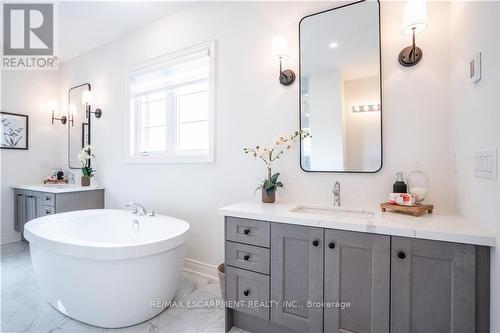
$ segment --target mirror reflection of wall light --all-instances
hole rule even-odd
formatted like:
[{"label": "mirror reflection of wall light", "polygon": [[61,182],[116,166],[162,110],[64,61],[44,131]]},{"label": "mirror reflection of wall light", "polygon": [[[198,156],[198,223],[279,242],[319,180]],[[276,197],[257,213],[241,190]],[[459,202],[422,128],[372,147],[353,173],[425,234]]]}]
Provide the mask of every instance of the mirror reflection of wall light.
[{"label": "mirror reflection of wall light", "polygon": [[91,108],[93,104],[93,93],[90,91],[83,91],[82,96],[82,103],[85,107],[86,113],[86,118],[89,118],[91,113],[93,113],[94,114],[96,118],[100,118],[102,115],[102,111],[100,108],[96,108],[95,111],[92,111]]},{"label": "mirror reflection of wall light", "polygon": [[75,105],[73,104],[69,104],[69,108],[70,120],[69,120],[71,124],[72,128],[74,125],[74,117],[76,114],[77,110]]},{"label": "mirror reflection of wall light", "polygon": [[352,107],[352,112],[354,113],[369,112],[373,112],[380,111],[380,104],[368,104],[366,105],[357,105]]}]

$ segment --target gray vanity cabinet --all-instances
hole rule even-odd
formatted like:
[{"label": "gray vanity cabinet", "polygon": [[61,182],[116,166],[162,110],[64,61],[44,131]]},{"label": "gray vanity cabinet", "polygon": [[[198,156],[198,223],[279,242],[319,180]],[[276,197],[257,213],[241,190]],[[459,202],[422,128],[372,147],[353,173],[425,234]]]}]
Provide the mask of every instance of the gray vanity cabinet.
[{"label": "gray vanity cabinet", "polygon": [[104,208],[104,190],[100,189],[59,193],[53,193],[19,189],[14,190],[15,199],[14,203],[15,207],[15,219],[14,224],[15,230],[23,234],[25,223],[33,219],[47,215],[75,210]]},{"label": "gray vanity cabinet", "polygon": [[302,332],[323,332],[323,310],[320,306],[314,307],[308,306],[307,301],[321,303],[323,299],[323,257],[324,229],[318,228],[277,223],[271,223],[271,300],[279,302],[277,306],[271,307],[271,321],[280,325]]},{"label": "gray vanity cabinet", "polygon": [[344,333],[359,332],[389,332],[390,292],[390,255],[391,249],[390,236],[335,230],[325,230],[325,238],[324,247],[325,251],[324,298],[325,305],[324,310],[324,318],[325,332],[340,332]]},{"label": "gray vanity cabinet", "polygon": [[475,332],[476,317],[475,293],[476,287],[476,246],[463,244],[397,237],[393,237],[392,243],[391,318],[391,331],[401,333],[431,332],[435,333],[462,332]]},{"label": "gray vanity cabinet", "polygon": [[226,216],[226,301],[271,301],[268,307],[239,307],[229,305],[226,309],[226,332],[234,326],[254,333],[267,332],[279,333],[306,332],[345,333],[450,333],[489,332],[490,259],[489,247],[368,233],[321,228]]}]

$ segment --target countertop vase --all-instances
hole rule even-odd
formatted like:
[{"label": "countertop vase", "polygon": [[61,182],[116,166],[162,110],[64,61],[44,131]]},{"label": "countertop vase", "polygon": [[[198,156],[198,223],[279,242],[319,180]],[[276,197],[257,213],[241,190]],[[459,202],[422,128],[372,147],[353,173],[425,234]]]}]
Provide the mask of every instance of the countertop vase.
[{"label": "countertop vase", "polygon": [[81,179],[81,186],[90,186],[90,177],[86,176],[82,176]]},{"label": "countertop vase", "polygon": [[265,203],[275,203],[276,191],[267,191],[264,189],[262,189],[262,201]]}]

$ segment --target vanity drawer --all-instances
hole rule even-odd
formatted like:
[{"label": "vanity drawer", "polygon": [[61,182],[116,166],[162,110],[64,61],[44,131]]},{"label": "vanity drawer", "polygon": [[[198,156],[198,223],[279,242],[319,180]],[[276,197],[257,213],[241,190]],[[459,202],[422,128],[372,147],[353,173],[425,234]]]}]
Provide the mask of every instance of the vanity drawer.
[{"label": "vanity drawer", "polygon": [[51,193],[43,193],[43,195],[42,202],[44,206],[54,206],[55,204],[55,194]]},{"label": "vanity drawer", "polygon": [[270,267],[270,249],[259,247],[227,241],[226,244],[226,264],[229,265],[269,275]]},{"label": "vanity drawer", "polygon": [[270,247],[270,222],[262,221],[231,217],[226,217],[226,240],[266,247]]},{"label": "vanity drawer", "polygon": [[[270,317],[269,307],[265,307],[262,303],[269,301],[269,284],[270,286],[269,276],[232,267],[226,267],[226,300],[229,301],[229,307],[234,309],[268,321]],[[255,303],[260,303],[259,306],[255,306]]]},{"label": "vanity drawer", "polygon": [[54,207],[50,206],[45,206],[45,204],[42,208],[42,216],[47,215],[51,215],[55,213],[55,211]]}]

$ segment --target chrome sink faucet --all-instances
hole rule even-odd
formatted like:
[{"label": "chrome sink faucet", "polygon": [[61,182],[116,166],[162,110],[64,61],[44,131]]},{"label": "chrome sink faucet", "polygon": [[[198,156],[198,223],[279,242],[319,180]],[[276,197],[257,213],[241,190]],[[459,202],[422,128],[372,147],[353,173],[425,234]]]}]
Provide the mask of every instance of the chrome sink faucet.
[{"label": "chrome sink faucet", "polygon": [[339,207],[341,206],[340,195],[340,183],[337,181],[336,181],[333,188],[334,200],[334,206],[338,206]]},{"label": "chrome sink faucet", "polygon": [[143,216],[147,215],[147,210],[141,204],[133,202],[131,202],[127,204],[126,207],[133,207],[135,208],[133,212],[133,214],[141,216]]}]

